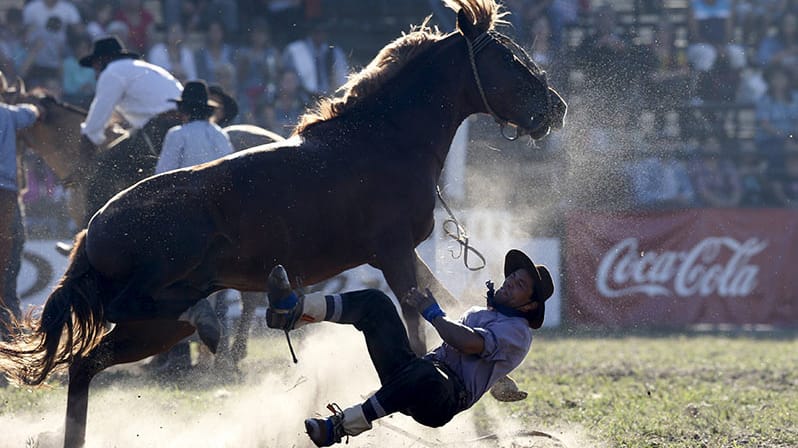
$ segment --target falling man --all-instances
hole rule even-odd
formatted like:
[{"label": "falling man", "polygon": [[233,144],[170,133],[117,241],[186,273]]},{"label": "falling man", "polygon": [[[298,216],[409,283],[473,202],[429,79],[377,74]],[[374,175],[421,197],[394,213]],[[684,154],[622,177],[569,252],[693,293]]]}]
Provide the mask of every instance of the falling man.
[{"label": "falling man", "polygon": [[432,427],[441,427],[457,414],[471,407],[493,385],[521,364],[530,349],[533,329],[540,328],[544,320],[545,302],[553,293],[554,285],[547,267],[533,263],[522,251],[512,249],[505,256],[503,285],[494,291],[492,282],[487,283],[487,307],[472,307],[457,321],[449,320],[431,293],[412,289],[401,301],[417,310],[435,329],[443,341],[442,345],[420,358],[411,350],[406,330],[390,298],[379,290],[371,289],[331,295],[316,292],[299,298],[292,290],[285,269],[279,265],[272,270],[268,279],[269,309],[267,313],[267,326],[290,331],[306,324],[324,321],[353,325],[364,334],[368,351],[381,383],[380,389],[364,402],[342,410],[336,405],[327,405],[333,415],[325,419],[309,418],[305,420],[305,429],[316,446],[330,446],[341,441],[343,436],[354,436],[372,428],[374,420],[396,412],[408,415],[421,424]]}]

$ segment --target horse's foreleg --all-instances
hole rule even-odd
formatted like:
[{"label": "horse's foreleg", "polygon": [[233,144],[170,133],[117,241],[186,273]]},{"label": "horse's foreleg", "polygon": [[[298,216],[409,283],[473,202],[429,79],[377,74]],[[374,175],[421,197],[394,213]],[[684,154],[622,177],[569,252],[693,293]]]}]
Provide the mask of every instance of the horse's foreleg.
[{"label": "horse's foreleg", "polygon": [[85,357],[75,359],[70,366],[64,444],[65,448],[81,447],[85,442],[89,387],[91,381],[96,374],[113,365],[137,361],[164,351],[193,332],[195,328],[186,322],[162,320],[164,321],[143,321],[117,324],[112,331],[104,337],[100,344]]},{"label": "horse's foreleg", "polygon": [[416,255],[412,248],[410,250],[402,251],[393,250],[378,257],[378,266],[382,271],[388,284],[400,303],[404,320],[407,326],[409,341],[414,352],[420,356],[426,353],[426,343],[419,316],[417,311],[402,304],[402,299],[410,289],[418,285],[416,277]]},{"label": "horse's foreleg", "polygon": [[233,362],[235,366],[246,356],[249,333],[250,329],[258,303],[263,301],[263,293],[251,292],[241,292],[242,310],[236,330],[235,338],[230,353]]},{"label": "horse's foreleg", "polygon": [[417,250],[415,252],[415,266],[418,285],[419,289],[429,288],[433,295],[444,308],[455,307],[461,304],[434,275],[424,260],[420,256]]}]

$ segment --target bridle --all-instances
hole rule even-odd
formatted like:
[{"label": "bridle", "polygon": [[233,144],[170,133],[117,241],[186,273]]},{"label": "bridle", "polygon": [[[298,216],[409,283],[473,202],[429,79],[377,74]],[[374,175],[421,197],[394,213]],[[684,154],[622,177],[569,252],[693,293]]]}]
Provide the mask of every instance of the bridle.
[{"label": "bridle", "polygon": [[[509,141],[516,141],[520,136],[519,126],[506,119],[501,118],[493,109],[489,103],[480,78],[476,63],[476,55],[489,44],[498,41],[494,31],[486,31],[472,40],[464,36],[468,49],[469,59],[473,75],[475,79],[476,85],[484,106],[488,112],[500,126],[500,131],[502,136]],[[515,129],[515,136],[510,136],[505,133],[505,128],[509,125]]]},{"label": "bridle", "polygon": [[[501,136],[510,141],[515,141],[520,137],[521,133],[518,126],[511,122],[500,117],[493,109],[489,103],[482,84],[476,64],[476,55],[488,45],[493,42],[500,42],[495,32],[487,31],[478,36],[472,41],[464,36],[468,48],[469,60],[478,91],[486,110],[500,126]],[[464,261],[465,267],[473,272],[486,267],[486,261],[484,256],[470,245],[467,231],[456,218],[443,197],[440,187],[436,187],[436,194],[450,217],[444,221],[443,228],[445,233],[461,246],[458,254],[452,253],[453,258],[459,258],[462,254]],[[469,251],[479,258],[480,265],[470,266],[468,260]],[[508,125],[515,128],[515,135],[510,136],[505,133],[505,129]],[[438,157],[441,168],[444,164],[443,160]]]}]

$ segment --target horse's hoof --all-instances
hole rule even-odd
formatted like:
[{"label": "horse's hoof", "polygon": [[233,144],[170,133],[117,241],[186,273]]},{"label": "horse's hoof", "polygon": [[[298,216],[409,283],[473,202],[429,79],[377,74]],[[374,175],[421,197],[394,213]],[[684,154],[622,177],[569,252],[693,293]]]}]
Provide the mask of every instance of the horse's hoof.
[{"label": "horse's hoof", "polygon": [[512,378],[505,376],[497,381],[490,390],[491,394],[497,401],[504,402],[513,402],[522,400],[528,397],[527,392],[519,390],[517,385]]},{"label": "horse's hoof", "polygon": [[27,441],[25,447],[46,448],[59,448],[63,446],[63,441],[64,435],[63,431],[60,432],[56,431],[40,432],[34,441],[33,437]]},{"label": "horse's hoof", "polygon": [[209,322],[197,322],[197,333],[204,346],[205,344],[212,354],[216,354],[221,338],[221,331],[219,326]]}]

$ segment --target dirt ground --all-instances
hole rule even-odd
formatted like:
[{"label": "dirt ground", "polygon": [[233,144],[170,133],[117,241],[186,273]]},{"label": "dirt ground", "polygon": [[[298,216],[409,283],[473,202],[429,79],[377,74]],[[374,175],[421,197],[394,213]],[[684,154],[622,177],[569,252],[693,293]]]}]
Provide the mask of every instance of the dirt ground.
[{"label": "dirt ground", "polygon": [[[345,407],[361,401],[378,387],[378,380],[368,357],[361,334],[350,328],[327,325],[312,333],[298,336],[296,343],[300,364],[292,365],[283,338],[255,339],[249,355],[242,366],[243,377],[235,381],[216,378],[211,375],[188,375],[181,379],[159,384],[143,372],[141,363],[111,369],[95,380],[89,404],[87,448],[126,447],[314,447],[304,433],[303,420],[309,416],[327,415],[326,403],[336,402]],[[377,421],[373,430],[349,439],[349,447],[437,447],[444,446],[530,448],[594,446],[583,442],[583,433],[572,429],[542,428],[532,421],[522,421],[509,415],[510,407],[486,395],[475,407],[459,415],[442,429],[425,428],[403,415],[396,415]],[[18,407],[14,412],[0,413],[0,427],[4,428],[0,448],[23,446],[45,448],[61,446],[66,388],[56,383],[48,393],[31,392],[28,404],[24,398],[8,396],[8,402]],[[533,430],[540,431],[553,437],[529,434]]]}]

